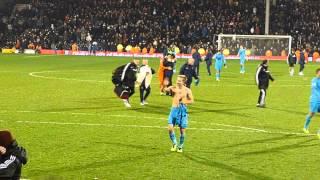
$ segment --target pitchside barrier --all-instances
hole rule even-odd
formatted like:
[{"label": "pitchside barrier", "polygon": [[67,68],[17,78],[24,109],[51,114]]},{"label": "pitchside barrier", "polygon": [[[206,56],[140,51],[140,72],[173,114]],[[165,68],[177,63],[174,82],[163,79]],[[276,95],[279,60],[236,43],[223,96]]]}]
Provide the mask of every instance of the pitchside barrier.
[{"label": "pitchside barrier", "polygon": [[[100,56],[117,57],[124,57],[151,58],[159,58],[163,56],[163,54],[162,53],[158,53],[148,54],[149,53],[144,54],[140,53],[118,52],[98,51],[97,50],[96,55],[96,56]],[[46,50],[44,49],[40,51],[41,54],[46,55],[52,55],[56,54],[63,55],[69,55],[86,56],[90,56],[90,53],[87,51],[76,51],[74,52],[70,50]],[[271,57],[263,56],[248,56],[246,57],[250,60],[262,60],[266,59],[273,60],[286,60],[287,58],[288,57],[276,56],[269,56]],[[187,59],[185,58],[190,58],[193,56],[190,54],[178,54],[177,53],[176,58],[182,58]],[[238,56],[230,55],[231,56],[226,56],[226,59],[239,59],[239,57]]]},{"label": "pitchside barrier", "polygon": [[[151,54],[147,53],[140,53],[120,52],[99,51],[96,51],[96,56],[118,57],[122,57],[143,58],[159,58],[163,56],[163,54],[161,53],[155,53]],[[90,53],[87,51],[76,51],[74,52],[70,50],[55,50],[43,49],[39,51],[41,55],[68,55],[73,56],[71,55],[82,56],[90,56]],[[285,61],[287,60],[287,56],[251,56],[247,56],[248,61],[249,60],[266,60],[264,59],[279,61]],[[190,54],[177,54],[176,57],[186,59],[186,58],[190,58],[193,56]],[[224,57],[228,60],[232,60],[239,59],[239,57],[235,55],[231,55]],[[307,61],[320,62],[320,57],[314,57],[312,58],[305,58],[309,60]],[[11,49],[2,49],[2,53],[16,53]],[[32,51],[30,52],[28,49],[27,53],[29,54],[33,54],[36,52]]]}]

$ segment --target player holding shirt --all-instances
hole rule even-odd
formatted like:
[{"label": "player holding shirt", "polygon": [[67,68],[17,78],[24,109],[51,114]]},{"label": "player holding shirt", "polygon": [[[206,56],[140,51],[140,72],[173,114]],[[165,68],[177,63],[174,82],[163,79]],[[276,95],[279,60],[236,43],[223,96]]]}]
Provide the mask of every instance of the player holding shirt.
[{"label": "player holding shirt", "polygon": [[[173,97],[171,111],[168,120],[168,125],[169,135],[173,145],[172,146],[171,151],[183,152],[183,148],[185,136],[185,132],[188,124],[188,119],[187,106],[188,104],[192,104],[194,99],[191,90],[185,86],[186,80],[186,76],[182,75],[178,75],[176,86],[171,86],[167,88],[165,88],[165,91],[169,91],[173,93]],[[180,141],[178,146],[177,147],[177,142],[174,130],[175,125],[179,126],[180,130]]]},{"label": "player holding shirt", "polygon": [[221,73],[222,68],[225,62],[225,60],[224,56],[222,52],[222,49],[220,49],[219,52],[214,55],[215,63],[216,77],[216,81],[220,81]]},{"label": "player holding shirt", "polygon": [[246,56],[246,50],[241,44],[239,51],[238,50],[238,55],[240,58],[240,73],[243,74],[245,73],[245,68],[244,64],[245,66]]},{"label": "player holding shirt", "polygon": [[[306,118],[305,124],[303,130],[304,132],[308,134],[309,132],[309,126],[312,118],[315,114],[316,113],[320,112],[320,69],[319,67],[316,71],[316,77],[312,79],[311,93],[310,100],[310,111]],[[318,132],[318,136],[320,139],[320,129]]]}]

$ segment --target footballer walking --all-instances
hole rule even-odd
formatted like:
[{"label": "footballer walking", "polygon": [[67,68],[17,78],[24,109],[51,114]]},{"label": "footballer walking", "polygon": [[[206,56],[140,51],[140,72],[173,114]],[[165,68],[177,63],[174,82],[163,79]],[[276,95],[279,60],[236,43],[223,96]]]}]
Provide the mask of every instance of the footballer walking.
[{"label": "footballer walking", "polygon": [[[315,114],[320,112],[320,69],[319,67],[316,71],[316,77],[312,79],[311,89],[310,104],[310,111],[306,118],[305,124],[303,129],[304,133],[308,134],[309,132],[309,126],[312,118]],[[317,134],[320,139],[320,129]]]},{"label": "footballer walking", "polygon": [[[173,97],[171,111],[168,120],[168,124],[169,136],[172,142],[172,146],[171,151],[183,152],[183,148],[185,137],[185,135],[186,129],[188,125],[188,119],[187,106],[188,104],[192,104],[194,99],[191,90],[185,86],[186,80],[186,76],[182,75],[178,75],[176,86],[171,86],[167,88],[165,88],[165,91],[169,91],[173,93]],[[180,129],[180,140],[179,145],[178,145],[175,134],[175,129],[173,128],[177,125]]]}]

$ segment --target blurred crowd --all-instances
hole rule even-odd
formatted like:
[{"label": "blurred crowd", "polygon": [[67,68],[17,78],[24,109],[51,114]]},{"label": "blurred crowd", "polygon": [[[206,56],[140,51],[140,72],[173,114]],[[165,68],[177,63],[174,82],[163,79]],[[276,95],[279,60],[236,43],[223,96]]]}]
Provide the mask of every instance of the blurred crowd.
[{"label": "blurred crowd", "polygon": [[270,20],[270,30],[274,35],[288,34],[293,37],[293,47],[297,47],[316,50],[319,50],[320,46],[320,5],[319,0],[277,0],[277,5],[271,7],[272,10]]},{"label": "blurred crowd", "polygon": [[[93,41],[97,43],[97,50],[116,51],[118,44],[137,46],[144,48],[154,48],[158,52],[163,52],[170,44],[179,47],[181,53],[190,53],[193,47],[213,48],[216,44],[218,34],[264,34],[264,0],[179,0],[175,1],[169,0],[120,0],[116,1],[112,0],[32,0],[29,5],[21,10],[16,10],[13,15],[3,15],[0,20],[6,27],[0,34],[0,47],[32,48],[59,49],[70,49],[72,44],[77,43],[79,50],[88,50]],[[319,47],[319,31],[319,3],[311,3],[317,0],[304,0],[303,2],[286,0],[277,0],[276,5],[271,7],[271,34],[293,35],[293,46],[310,46],[314,48]],[[239,46],[240,41],[234,47]]]}]

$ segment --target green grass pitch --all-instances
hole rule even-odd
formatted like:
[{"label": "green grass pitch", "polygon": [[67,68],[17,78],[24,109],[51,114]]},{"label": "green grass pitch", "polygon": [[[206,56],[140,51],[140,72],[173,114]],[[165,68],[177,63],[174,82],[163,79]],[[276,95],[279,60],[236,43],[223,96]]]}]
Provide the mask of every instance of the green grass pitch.
[{"label": "green grass pitch", "polygon": [[[160,96],[157,78],[153,77],[152,90],[148,106],[140,106],[137,93],[132,97],[132,109],[126,109],[121,101],[114,95],[111,74],[113,69],[129,61],[128,58],[61,56],[42,56],[0,55],[0,129],[11,129],[20,144],[27,148],[29,155],[29,162],[23,169],[23,178],[34,179],[196,179],[316,179],[320,177],[319,164],[320,142],[315,135],[320,123],[318,117],[314,117],[310,130],[313,135],[307,136],[300,134],[309,108],[310,82],[315,70],[320,65],[307,63],[304,77],[289,77],[288,68],[285,62],[270,62],[270,70],[277,81],[272,83],[267,94],[267,108],[261,109],[255,107],[258,94],[254,81],[255,70],[259,62],[255,61],[246,62],[246,75],[239,74],[239,62],[229,60],[227,69],[223,69],[221,82],[216,82],[213,76],[209,77],[206,72],[205,63],[201,65],[201,81],[199,87],[192,87],[196,102],[189,107],[189,125],[183,154],[169,152],[171,145],[166,127],[168,114],[171,106],[171,98]],[[153,68],[158,69],[158,59],[150,59],[150,64]],[[185,61],[179,60],[178,67]]]}]

